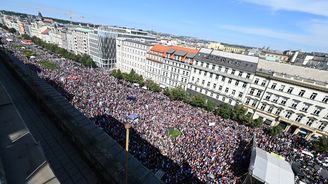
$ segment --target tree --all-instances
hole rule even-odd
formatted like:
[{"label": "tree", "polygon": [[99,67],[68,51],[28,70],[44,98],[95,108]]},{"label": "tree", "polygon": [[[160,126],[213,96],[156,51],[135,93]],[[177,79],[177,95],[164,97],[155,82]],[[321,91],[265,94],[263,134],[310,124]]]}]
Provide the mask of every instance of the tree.
[{"label": "tree", "polygon": [[191,97],[190,101],[190,105],[198,107],[205,107],[206,103],[206,100],[204,96],[199,94],[196,95]]},{"label": "tree", "polygon": [[8,30],[10,33],[16,34],[17,31],[15,30],[17,29],[11,28]]},{"label": "tree", "polygon": [[279,125],[273,127],[271,127],[269,131],[270,135],[272,136],[276,136],[282,133],[283,132],[283,128]]},{"label": "tree", "polygon": [[215,110],[217,106],[215,102],[214,101],[209,99],[209,101],[208,99],[205,107],[207,111],[211,111]]},{"label": "tree", "polygon": [[171,89],[171,92],[169,97],[173,100],[183,101],[185,102],[189,102],[189,97],[186,91],[180,87],[175,88]]},{"label": "tree", "polygon": [[317,151],[322,152],[323,152],[327,153],[328,151],[328,136],[321,136],[318,140],[314,142],[314,147]]},{"label": "tree", "polygon": [[160,92],[161,90],[160,86],[158,84],[151,80],[146,80],[145,84],[148,89],[155,92]]},{"label": "tree", "polygon": [[254,119],[251,120],[249,125],[254,128],[256,128],[260,127],[263,123],[263,118],[261,117],[258,118],[253,120]]},{"label": "tree", "polygon": [[226,119],[230,118],[232,111],[231,107],[227,104],[226,103],[222,105],[217,109],[216,114]]},{"label": "tree", "polygon": [[236,104],[238,105],[235,105],[231,113],[231,119],[236,120],[234,121],[244,122],[245,118],[245,115],[247,111],[242,105]]}]

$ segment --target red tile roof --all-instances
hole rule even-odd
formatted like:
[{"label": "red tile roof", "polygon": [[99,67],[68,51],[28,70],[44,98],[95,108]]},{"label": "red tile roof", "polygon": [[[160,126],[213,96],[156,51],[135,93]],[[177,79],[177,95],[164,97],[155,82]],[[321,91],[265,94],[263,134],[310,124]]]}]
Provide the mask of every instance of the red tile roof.
[{"label": "red tile roof", "polygon": [[48,34],[49,33],[49,29],[45,29],[45,30],[40,33],[42,34]]}]

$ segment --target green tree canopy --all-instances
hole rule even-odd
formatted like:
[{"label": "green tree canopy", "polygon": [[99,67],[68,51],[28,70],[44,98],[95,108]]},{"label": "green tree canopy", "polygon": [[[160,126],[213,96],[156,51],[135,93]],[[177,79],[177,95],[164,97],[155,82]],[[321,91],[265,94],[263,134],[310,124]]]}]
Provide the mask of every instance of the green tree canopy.
[{"label": "green tree canopy", "polygon": [[272,126],[269,130],[270,135],[272,136],[276,136],[282,133],[283,132],[283,128],[279,125],[273,127]]},{"label": "green tree canopy", "polygon": [[148,89],[155,92],[160,92],[161,90],[160,86],[158,84],[151,80],[146,80],[145,84]]},{"label": "green tree canopy", "polygon": [[226,119],[230,118],[232,113],[232,109],[229,105],[225,103],[225,104],[222,105],[216,110],[216,114]]},{"label": "green tree canopy", "polygon": [[328,136],[321,136],[318,140],[314,142],[314,146],[316,150],[320,152],[324,152],[327,153],[328,151]]},{"label": "green tree canopy", "polygon": [[203,95],[199,94],[198,94],[196,95],[195,95],[190,98],[190,103],[192,106],[201,107],[205,107],[206,103],[206,99]]},{"label": "green tree canopy", "polygon": [[215,102],[214,101],[209,99],[209,101],[208,99],[205,107],[207,111],[211,111],[215,110],[217,106]]}]

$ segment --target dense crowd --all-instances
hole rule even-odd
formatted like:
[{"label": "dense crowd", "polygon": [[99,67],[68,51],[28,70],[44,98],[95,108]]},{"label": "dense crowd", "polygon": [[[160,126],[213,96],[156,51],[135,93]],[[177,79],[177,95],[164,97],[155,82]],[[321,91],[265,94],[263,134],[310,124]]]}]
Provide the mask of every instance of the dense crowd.
[{"label": "dense crowd", "polygon": [[[239,124],[235,121],[221,118],[203,109],[194,107],[180,101],[172,101],[162,93],[155,93],[133,85],[127,82],[119,80],[109,75],[108,71],[99,68],[95,69],[86,68],[40,49],[35,46],[28,46],[38,54],[36,58],[30,59],[25,57],[20,48],[10,48],[14,53],[14,55],[25,62],[36,66],[41,69],[35,69],[39,76],[47,80],[65,95],[70,102],[96,124],[123,145],[125,137],[124,128],[121,123],[115,123],[115,119],[122,123],[131,122],[134,133],[131,138],[130,151],[134,156],[155,173],[159,170],[166,174],[161,179],[166,183],[180,183],[194,181],[213,183],[240,183],[240,173],[236,172],[237,164],[247,159],[246,148],[251,142],[253,135],[255,135],[259,147],[269,152],[273,152],[282,156],[288,161],[301,163],[301,170],[304,174],[300,179],[314,183],[319,183],[325,181],[311,165],[319,165],[317,158],[322,158],[328,155],[319,154],[312,151],[315,157],[310,157],[302,154],[302,150],[309,148],[301,137],[290,135],[286,133],[273,137],[267,134],[264,129],[260,128],[255,129]],[[37,62],[45,59],[50,60],[61,67],[54,70],[45,69]],[[174,139],[169,136],[167,132],[169,128],[178,128],[183,134]],[[132,114],[138,115],[138,119],[133,121],[126,117]],[[135,97],[135,100],[131,100],[131,96]],[[213,127],[208,125],[214,123]]]}]

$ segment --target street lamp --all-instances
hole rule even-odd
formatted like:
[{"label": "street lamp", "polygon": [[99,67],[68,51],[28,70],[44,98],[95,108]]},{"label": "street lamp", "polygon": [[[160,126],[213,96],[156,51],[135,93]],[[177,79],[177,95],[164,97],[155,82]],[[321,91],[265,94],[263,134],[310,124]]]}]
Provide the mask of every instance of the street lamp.
[{"label": "street lamp", "polygon": [[127,123],[123,126],[125,126],[126,132],[126,140],[125,155],[125,184],[129,183],[128,182],[128,158],[129,142],[129,129],[133,126],[129,123]]}]

